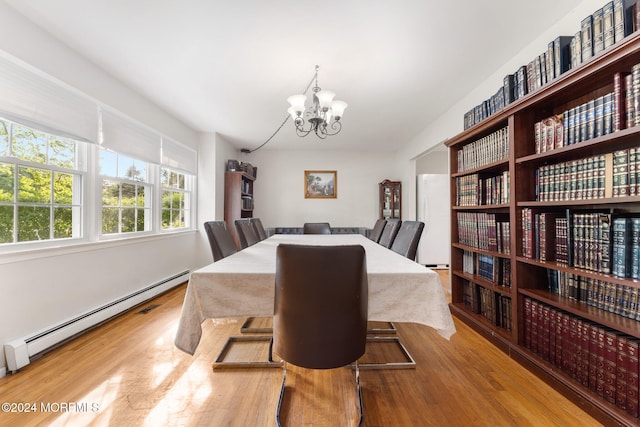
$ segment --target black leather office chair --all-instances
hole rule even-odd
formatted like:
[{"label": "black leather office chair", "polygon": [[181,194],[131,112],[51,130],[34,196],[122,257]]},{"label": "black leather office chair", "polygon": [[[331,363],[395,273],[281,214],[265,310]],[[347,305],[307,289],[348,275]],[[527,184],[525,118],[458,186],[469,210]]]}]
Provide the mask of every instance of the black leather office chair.
[{"label": "black leather office chair", "polygon": [[242,219],[238,220],[235,220],[235,225],[238,236],[242,249],[244,249],[255,244],[259,242],[260,240],[255,230],[254,226],[249,219]]},{"label": "black leather office chair", "polygon": [[329,223],[304,223],[303,228],[303,234],[331,234],[331,228]]},{"label": "black leather office chair", "polygon": [[396,236],[399,230],[402,221],[398,219],[388,219],[386,223],[378,243],[385,247],[389,248],[391,247]]},{"label": "black leather office chair", "polygon": [[263,240],[267,238],[266,232],[260,219],[261,218],[251,218],[250,221],[254,228],[254,230],[259,239],[259,240]]},{"label": "black leather office chair", "polygon": [[238,250],[231,233],[225,221],[209,221],[204,223],[204,227],[210,244],[214,262],[226,257],[234,253]]},{"label": "black leather office chair", "polygon": [[419,221],[403,221],[390,249],[410,259],[415,261],[418,244],[421,237],[424,226],[424,223]]},{"label": "black leather office chair", "polygon": [[368,286],[365,251],[361,245],[333,246],[316,246],[281,244],[277,247],[274,313],[274,351],[285,363],[280,397],[276,414],[277,425],[280,426],[280,409],[285,389],[287,363],[309,369],[330,369],[349,365],[356,361],[356,386],[360,411],[360,425],[363,419],[362,399],[357,361],[365,352],[367,328],[368,302]]},{"label": "black leather office chair", "polygon": [[381,236],[387,221],[384,219],[378,219],[368,235],[369,239],[377,243],[379,242]]}]

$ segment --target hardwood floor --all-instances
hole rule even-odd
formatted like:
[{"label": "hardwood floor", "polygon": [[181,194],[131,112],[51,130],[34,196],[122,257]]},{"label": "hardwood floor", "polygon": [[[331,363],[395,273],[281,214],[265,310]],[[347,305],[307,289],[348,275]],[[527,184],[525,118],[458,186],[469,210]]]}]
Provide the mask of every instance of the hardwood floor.
[{"label": "hardwood floor", "polygon": [[[192,357],[175,348],[173,343],[186,285],[177,288],[41,357],[16,374],[0,379],[0,401],[29,404],[30,413],[0,413],[0,426],[50,425],[55,426],[273,426],[282,375],[282,369],[212,370],[211,365],[229,335],[239,335],[239,322],[234,320],[204,321],[202,342]],[[595,426],[601,424],[456,319],[457,332],[448,342],[426,325],[396,323],[398,333],[418,364],[415,370],[361,370],[360,377],[364,398],[365,426]],[[349,425],[348,420],[356,420],[356,401],[353,370],[346,368],[324,371],[303,370],[289,365],[283,410],[283,426],[326,426]],[[448,272],[440,270],[443,283],[448,283]],[[143,315],[140,310],[153,305],[159,305]]]}]

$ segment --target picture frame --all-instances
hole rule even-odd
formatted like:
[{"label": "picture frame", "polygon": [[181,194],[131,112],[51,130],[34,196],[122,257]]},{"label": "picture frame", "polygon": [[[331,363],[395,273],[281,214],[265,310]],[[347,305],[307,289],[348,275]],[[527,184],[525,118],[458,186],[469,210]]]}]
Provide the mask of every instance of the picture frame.
[{"label": "picture frame", "polygon": [[304,189],[305,199],[324,199],[337,198],[337,171],[325,170],[309,170],[304,172]]}]

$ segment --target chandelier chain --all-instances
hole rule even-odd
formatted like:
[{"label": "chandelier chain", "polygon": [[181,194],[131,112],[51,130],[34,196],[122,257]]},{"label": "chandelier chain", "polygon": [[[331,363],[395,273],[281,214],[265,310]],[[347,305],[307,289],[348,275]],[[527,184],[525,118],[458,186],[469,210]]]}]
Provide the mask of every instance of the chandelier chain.
[{"label": "chandelier chain", "polygon": [[[275,136],[282,128],[290,118],[290,116],[288,113],[286,117],[283,121],[279,126],[268,139],[259,146],[253,150],[243,149],[240,151],[246,154],[249,154],[254,152],[261,148],[273,139]],[[317,78],[319,66],[316,65],[315,73],[305,89],[301,94],[306,94],[309,90],[314,82],[315,81],[317,87]]]}]

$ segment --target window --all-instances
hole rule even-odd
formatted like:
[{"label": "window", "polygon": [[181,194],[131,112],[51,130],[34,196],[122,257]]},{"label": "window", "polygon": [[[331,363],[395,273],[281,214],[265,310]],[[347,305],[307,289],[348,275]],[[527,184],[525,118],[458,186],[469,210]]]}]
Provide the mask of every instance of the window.
[{"label": "window", "polygon": [[84,143],[50,134],[0,118],[0,244],[59,239],[80,238],[82,233],[82,186],[84,173],[82,169],[85,147]]},{"label": "window", "polygon": [[163,167],[161,171],[162,203],[162,223],[161,225],[163,230],[186,228],[190,227],[191,185],[193,176],[171,170]]},{"label": "window", "polygon": [[102,181],[102,201],[101,205],[102,221],[102,235],[150,231],[152,222],[151,202],[152,186],[149,181],[149,165],[145,162],[133,159],[126,156],[103,149],[100,149],[100,173]]}]

